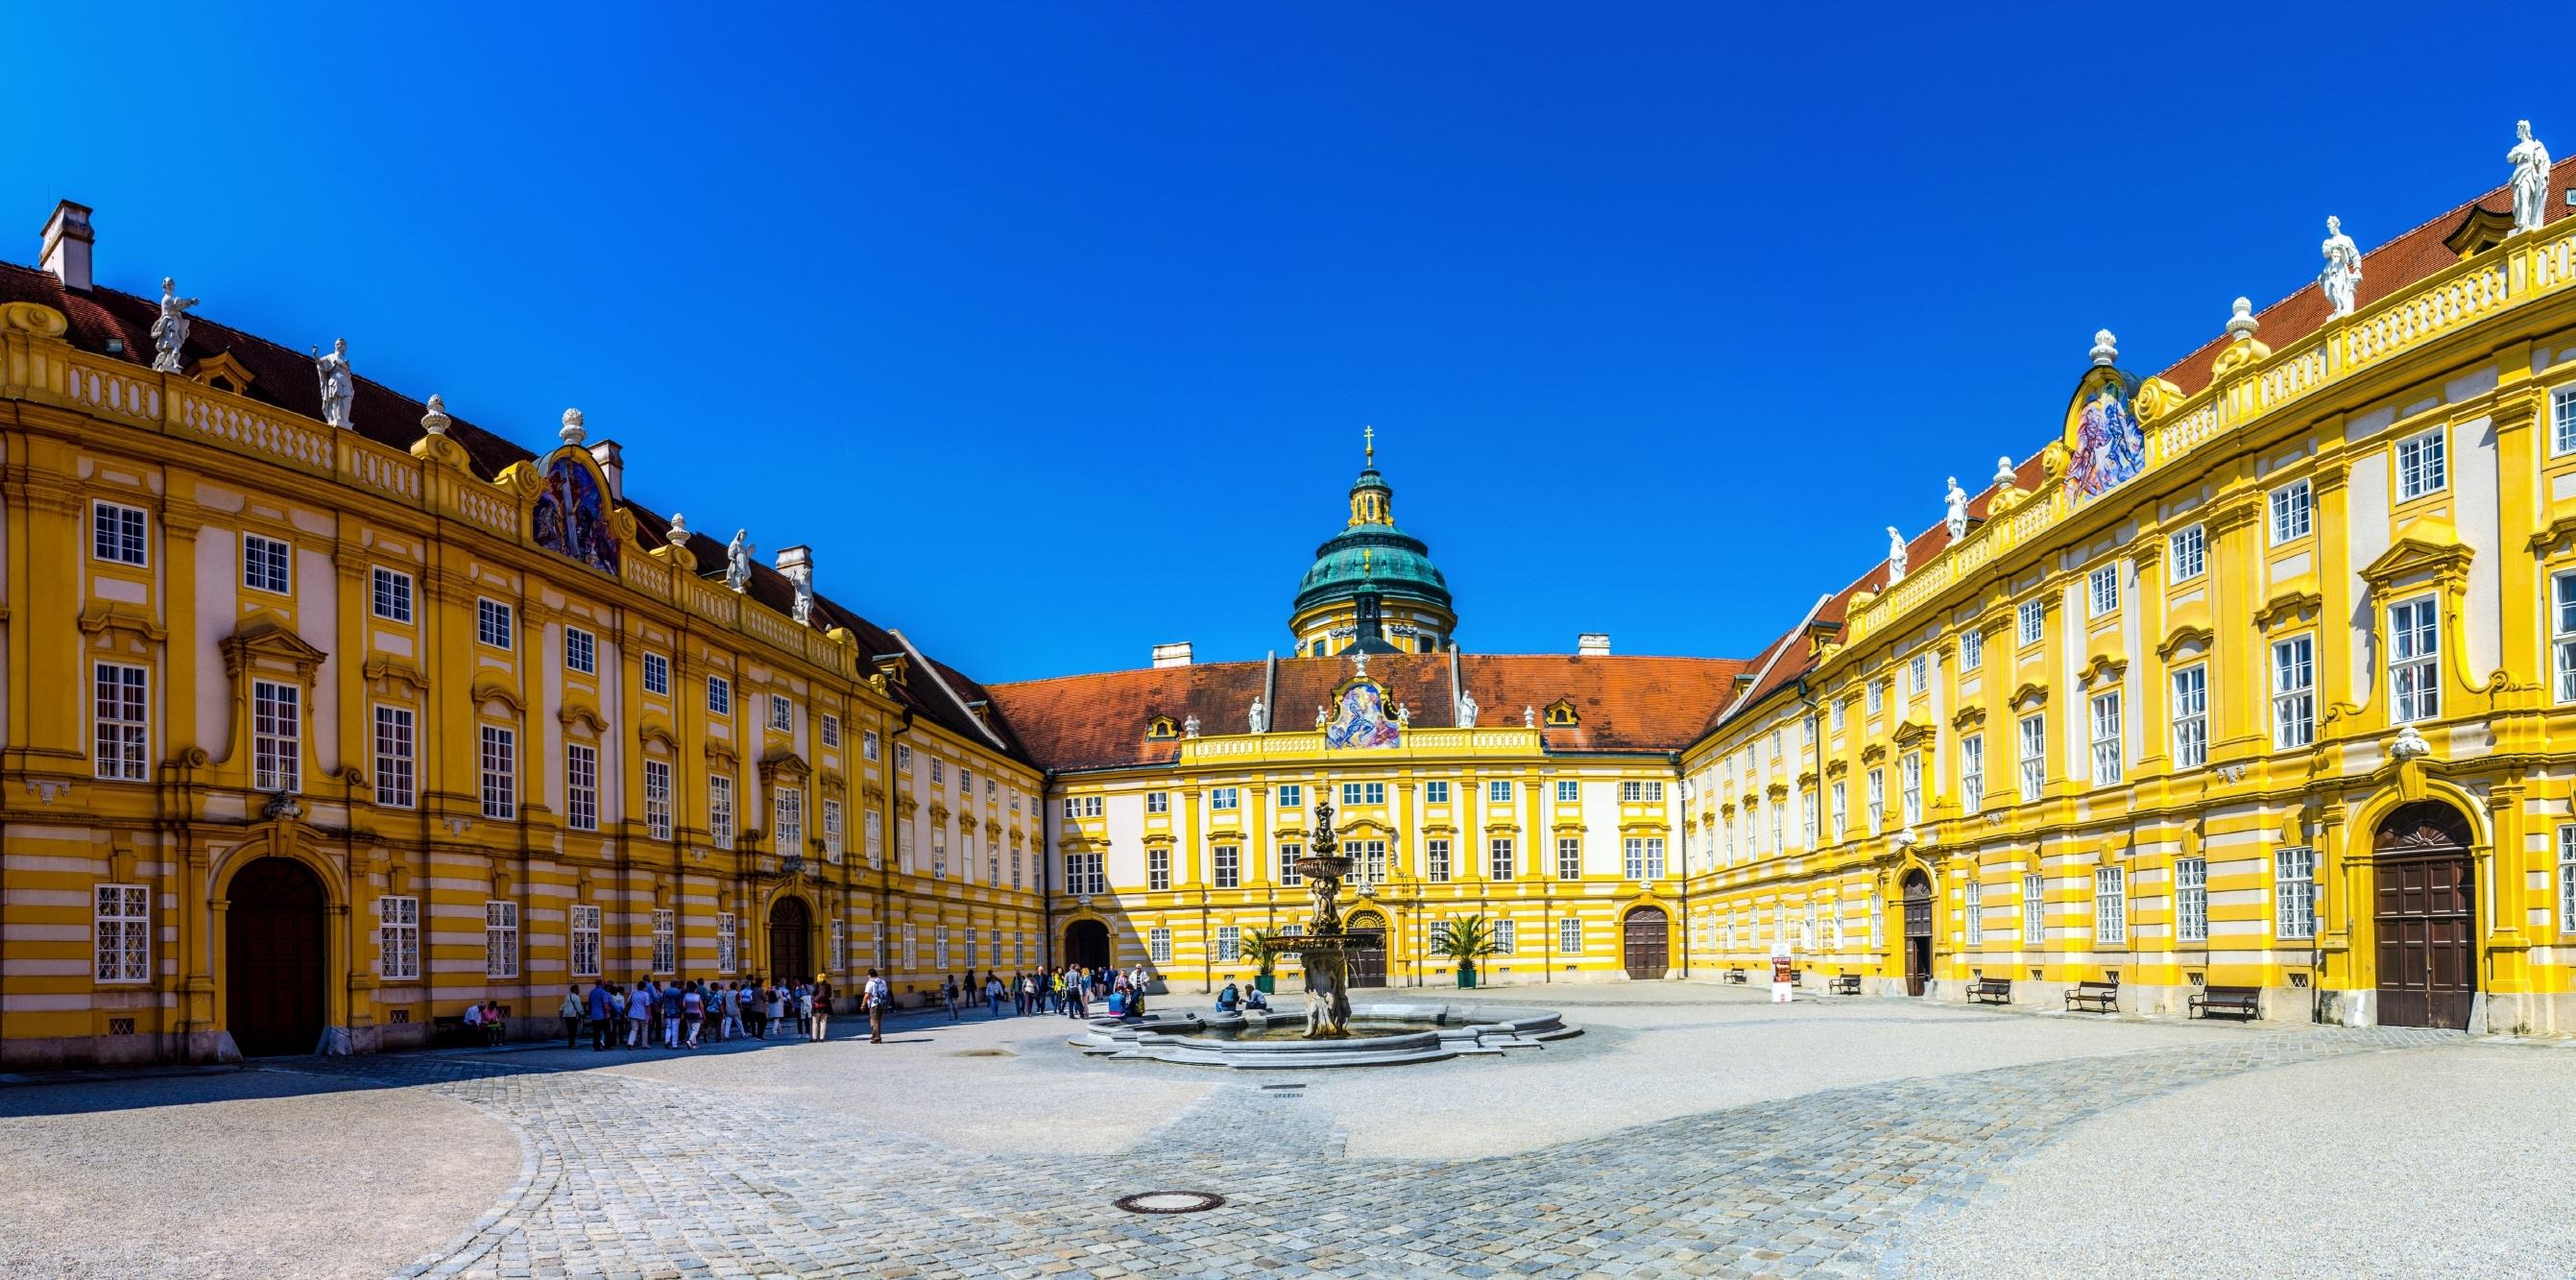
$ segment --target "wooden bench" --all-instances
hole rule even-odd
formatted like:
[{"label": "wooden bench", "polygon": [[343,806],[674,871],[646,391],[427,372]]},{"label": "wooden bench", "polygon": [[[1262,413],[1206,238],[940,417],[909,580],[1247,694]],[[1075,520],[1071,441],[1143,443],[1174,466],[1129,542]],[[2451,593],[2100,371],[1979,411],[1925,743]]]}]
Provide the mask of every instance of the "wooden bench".
[{"label": "wooden bench", "polygon": [[2096,1012],[2113,1013],[2118,1012],[2117,999],[2119,988],[2118,982],[2080,981],[2065,992],[2065,1005],[2070,1012],[2089,1006]]},{"label": "wooden bench", "polygon": [[2011,1004],[2012,979],[2006,978],[1976,978],[1968,985],[1966,994],[1970,1000],[1998,1004]]},{"label": "wooden bench", "polygon": [[1731,970],[1726,973],[1725,978],[1727,982],[1737,985],[1742,985],[1746,983],[1747,979],[1746,973],[1741,970]]},{"label": "wooden bench", "polygon": [[1861,980],[1858,974],[1842,974],[1831,977],[1828,984],[1829,994],[1857,996],[1861,994]]},{"label": "wooden bench", "polygon": [[2192,994],[2189,1000],[2189,1011],[2205,1018],[2215,1013],[2231,1013],[2247,1021],[2261,1017],[2258,988],[2237,986],[2210,986]]},{"label": "wooden bench", "polygon": [[432,1023],[432,1045],[453,1043],[475,1045],[484,1044],[484,1035],[481,1027],[468,1027],[462,1016],[434,1016]]}]

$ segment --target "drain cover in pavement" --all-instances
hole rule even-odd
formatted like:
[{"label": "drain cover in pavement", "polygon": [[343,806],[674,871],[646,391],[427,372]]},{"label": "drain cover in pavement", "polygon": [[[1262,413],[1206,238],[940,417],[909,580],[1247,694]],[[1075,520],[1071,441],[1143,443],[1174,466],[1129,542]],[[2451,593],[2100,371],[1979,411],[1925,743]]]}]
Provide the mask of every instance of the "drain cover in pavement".
[{"label": "drain cover in pavement", "polygon": [[1180,1214],[1204,1212],[1226,1204],[1224,1197],[1211,1193],[1188,1191],[1157,1191],[1128,1196],[1114,1201],[1115,1207],[1128,1212],[1142,1214]]}]

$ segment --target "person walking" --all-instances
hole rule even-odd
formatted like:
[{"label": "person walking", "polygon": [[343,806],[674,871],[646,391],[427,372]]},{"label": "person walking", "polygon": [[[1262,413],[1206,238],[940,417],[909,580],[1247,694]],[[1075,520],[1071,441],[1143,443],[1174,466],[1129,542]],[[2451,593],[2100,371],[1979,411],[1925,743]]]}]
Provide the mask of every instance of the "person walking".
[{"label": "person walking", "polygon": [[674,982],[663,987],[659,999],[662,1038],[666,1049],[676,1050],[678,1046],[682,1000],[681,989],[678,983]]},{"label": "person walking", "polygon": [[578,985],[568,987],[567,993],[559,1007],[559,1015],[567,1041],[567,1049],[576,1048],[586,1006]]},{"label": "person walking", "polygon": [[957,1021],[959,993],[955,975],[951,974],[943,979],[942,994],[945,1006],[951,1021]]},{"label": "person walking", "polygon": [[684,1049],[694,1051],[699,1047],[705,1012],[705,996],[699,984],[692,980],[683,991],[681,1016],[683,1027],[681,1044]]},{"label": "person walking", "polygon": [[831,989],[825,975],[818,974],[812,991],[811,1040],[817,1042],[826,1041],[828,1034],[828,1023],[831,1012]]},{"label": "person walking", "polygon": [[591,1023],[595,1051],[603,1051],[607,1048],[611,1027],[611,995],[603,980],[596,978],[585,1002],[585,1011]]},{"label": "person walking", "polygon": [[985,1001],[988,1006],[988,1019],[998,1018],[1004,993],[1004,986],[997,973],[987,973],[984,991]]},{"label": "person walking", "polygon": [[762,1039],[768,1039],[770,1030],[779,1026],[787,1015],[787,1001],[789,994],[784,984],[772,982],[767,988],[766,1021]]},{"label": "person walking", "polygon": [[870,968],[863,990],[862,1008],[868,1020],[871,1043],[882,1043],[885,1007],[890,996],[887,984],[875,968]]}]

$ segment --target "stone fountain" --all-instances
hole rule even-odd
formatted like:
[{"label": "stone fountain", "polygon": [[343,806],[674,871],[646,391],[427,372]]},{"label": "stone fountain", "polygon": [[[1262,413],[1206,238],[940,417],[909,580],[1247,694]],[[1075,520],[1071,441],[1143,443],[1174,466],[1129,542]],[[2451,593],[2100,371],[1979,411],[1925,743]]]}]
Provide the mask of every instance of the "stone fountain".
[{"label": "stone fountain", "polygon": [[1317,828],[1306,853],[1297,863],[1316,904],[1306,933],[1280,939],[1276,951],[1301,955],[1307,989],[1306,1008],[1306,1039],[1346,1039],[1352,1010],[1348,992],[1347,938],[1342,926],[1337,899],[1352,862],[1339,853],[1339,838],[1333,826],[1334,808],[1328,799],[1319,798],[1314,812]]}]

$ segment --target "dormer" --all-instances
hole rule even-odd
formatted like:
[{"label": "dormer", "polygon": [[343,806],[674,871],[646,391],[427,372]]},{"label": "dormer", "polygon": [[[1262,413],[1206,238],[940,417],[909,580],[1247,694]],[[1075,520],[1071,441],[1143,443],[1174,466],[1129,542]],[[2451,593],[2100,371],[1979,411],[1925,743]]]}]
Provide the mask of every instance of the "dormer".
[{"label": "dormer", "polygon": [[1173,719],[1166,715],[1156,715],[1150,719],[1146,734],[1147,739],[1156,741],[1177,739],[1180,735],[1179,727]]},{"label": "dormer", "polygon": [[908,656],[900,652],[874,655],[872,661],[876,673],[884,677],[888,684],[895,686],[908,686]]},{"label": "dormer", "polygon": [[1570,700],[1561,698],[1545,707],[1544,722],[1547,728],[1567,728],[1579,726],[1579,717],[1575,708]]},{"label": "dormer", "polygon": [[255,376],[228,351],[222,351],[196,361],[187,371],[187,376],[192,380],[212,388],[238,394],[246,394]]},{"label": "dormer", "polygon": [[2472,207],[2457,226],[2444,239],[2444,244],[2463,260],[2505,242],[2514,231],[2514,219],[2510,210],[2492,210],[2482,207]]}]

